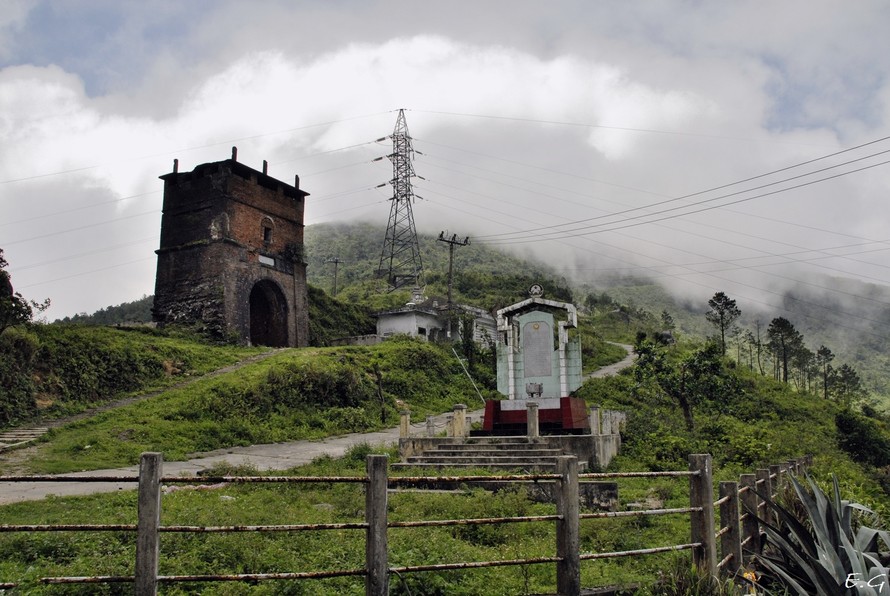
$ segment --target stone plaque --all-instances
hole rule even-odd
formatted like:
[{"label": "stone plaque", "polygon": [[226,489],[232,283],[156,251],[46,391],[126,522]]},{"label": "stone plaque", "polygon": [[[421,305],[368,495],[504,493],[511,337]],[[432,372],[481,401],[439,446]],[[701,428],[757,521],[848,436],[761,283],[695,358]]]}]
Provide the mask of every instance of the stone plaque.
[{"label": "stone plaque", "polygon": [[550,376],[552,372],[552,361],[553,343],[551,327],[546,322],[539,321],[526,323],[522,330],[522,342],[524,373],[524,377],[533,377]]}]

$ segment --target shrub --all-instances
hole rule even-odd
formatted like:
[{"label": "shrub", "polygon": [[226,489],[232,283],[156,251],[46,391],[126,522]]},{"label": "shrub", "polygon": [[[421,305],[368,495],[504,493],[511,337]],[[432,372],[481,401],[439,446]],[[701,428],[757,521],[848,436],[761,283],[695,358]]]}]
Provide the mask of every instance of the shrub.
[{"label": "shrub", "polygon": [[32,377],[33,360],[39,342],[34,334],[19,328],[10,328],[0,335],[0,425],[6,425],[33,416],[36,412],[36,403],[34,397],[34,385]]},{"label": "shrub", "polygon": [[876,467],[882,467],[890,465],[890,440],[878,427],[878,422],[855,413],[847,409],[838,413],[835,418],[838,434],[838,445],[855,459],[869,464]]},{"label": "shrub", "polygon": [[879,594],[887,580],[888,570],[878,552],[881,545],[890,548],[890,535],[885,531],[869,527],[860,522],[863,514],[875,519],[875,513],[864,506],[841,499],[837,477],[833,478],[833,498],[828,498],[808,475],[809,491],[792,476],[791,480],[798,501],[799,515],[767,498],[761,496],[771,513],[760,520],[767,537],[767,545],[762,555],[755,557],[765,570],[760,582],[770,589],[780,587],[800,595]]}]

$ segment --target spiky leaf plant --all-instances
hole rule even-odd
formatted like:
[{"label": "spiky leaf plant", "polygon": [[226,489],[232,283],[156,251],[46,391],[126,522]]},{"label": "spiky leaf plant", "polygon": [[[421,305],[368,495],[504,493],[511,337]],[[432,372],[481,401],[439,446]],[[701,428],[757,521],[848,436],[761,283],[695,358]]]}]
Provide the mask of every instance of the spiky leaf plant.
[{"label": "spiky leaf plant", "polygon": [[833,477],[833,494],[831,499],[807,476],[808,491],[796,478],[791,478],[795,494],[805,512],[805,519],[799,519],[788,510],[771,499],[761,496],[771,514],[760,521],[768,539],[763,554],[755,557],[764,570],[760,583],[764,590],[771,587],[802,595],[871,595],[890,594],[886,552],[882,557],[879,548],[890,548],[890,535],[885,531],[866,526],[862,522],[863,514],[874,520],[877,514],[860,504],[841,499],[837,478]]}]

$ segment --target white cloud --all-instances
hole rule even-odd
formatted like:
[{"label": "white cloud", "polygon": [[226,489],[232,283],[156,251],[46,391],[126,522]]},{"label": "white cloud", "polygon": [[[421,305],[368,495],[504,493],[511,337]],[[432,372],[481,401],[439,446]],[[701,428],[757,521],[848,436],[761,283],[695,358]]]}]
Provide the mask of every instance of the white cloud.
[{"label": "white cloud", "polygon": [[[170,171],[173,158],[180,158],[180,169],[229,157],[229,145],[239,145],[239,159],[256,168],[267,158],[275,176],[289,181],[296,172],[311,195],[308,208],[311,220],[381,212],[387,189],[367,191],[390,177],[389,163],[369,163],[389,150],[388,144],[364,144],[391,132],[397,108],[408,108],[409,128],[426,154],[418,165],[424,199],[415,209],[419,228],[442,225],[475,235],[530,229],[619,212],[777,169],[886,133],[890,100],[887,65],[873,57],[887,54],[887,9],[873,2],[856,11],[824,3],[794,2],[764,8],[754,4],[601,3],[567,2],[561,12],[537,3],[497,3],[480,8],[471,25],[450,7],[396,14],[397,3],[379,2],[350,13],[328,2],[295,9],[288,3],[272,3],[258,11],[239,3],[209,3],[202,18],[184,22],[179,8],[122,10],[123,24],[103,41],[102,51],[121,50],[116,66],[133,64],[133,72],[111,72],[108,80],[89,83],[103,69],[92,63],[89,77],[75,67],[12,65],[0,70],[0,183],[0,243],[11,263],[32,265],[121,233],[130,238],[155,235],[160,217],[131,217],[161,204],[159,175]],[[649,226],[570,239],[571,247],[544,242],[520,246],[558,257],[559,262],[589,261],[601,266],[657,266],[792,250],[764,239],[770,234],[807,249],[839,240],[821,229],[878,239],[889,222],[882,206],[889,180],[880,168],[869,173],[741,204],[731,212],[711,212]],[[96,227],[36,246],[17,242],[35,234],[32,225],[58,230],[123,216],[112,232]],[[151,292],[152,276],[144,270],[121,269],[118,287]],[[17,283],[39,283],[60,277],[60,272],[30,267],[16,276]],[[0,57],[5,31],[24,26],[29,4],[20,2],[18,16],[0,23]],[[84,171],[15,183],[7,181],[80,168]],[[102,255],[102,265],[130,256],[113,249]],[[57,222],[48,208],[77,210]],[[12,229],[1,222],[42,217]],[[507,28],[500,19],[513,6],[514,24]],[[78,264],[82,271],[97,269],[95,260]],[[114,302],[105,293],[94,308]],[[63,286],[43,285],[53,297]],[[83,50],[82,61],[102,52]],[[723,283],[700,275],[697,283]],[[677,286],[695,287],[684,275]],[[118,198],[153,193],[127,202]],[[93,87],[113,90],[97,96]],[[595,126],[563,126],[556,121]],[[85,207],[105,200],[105,208]],[[57,316],[72,313],[60,305]]]}]

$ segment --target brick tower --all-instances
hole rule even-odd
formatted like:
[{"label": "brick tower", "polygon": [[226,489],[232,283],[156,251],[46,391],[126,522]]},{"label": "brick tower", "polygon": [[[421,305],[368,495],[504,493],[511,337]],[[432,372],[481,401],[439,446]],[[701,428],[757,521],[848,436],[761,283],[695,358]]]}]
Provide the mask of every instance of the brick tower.
[{"label": "brick tower", "polygon": [[266,162],[261,172],[237,162],[237,150],[233,148],[231,159],[200,165],[190,172],[180,173],[175,160],[173,172],[160,177],[165,183],[153,313],[154,320],[160,325],[181,324],[197,327],[215,337],[234,339],[242,343],[279,347],[308,345],[308,302],[305,263],[303,257],[303,215],[306,192],[300,190],[298,176],[292,186],[267,175]]}]

